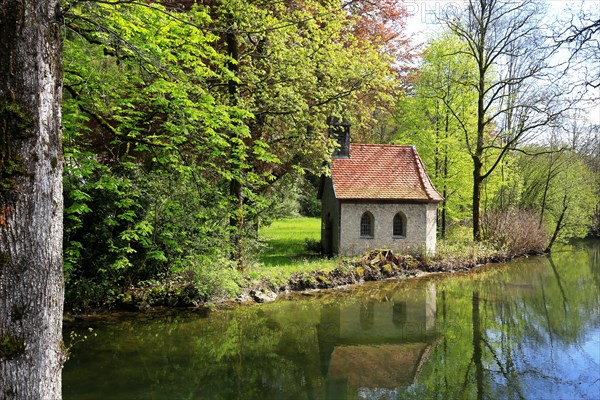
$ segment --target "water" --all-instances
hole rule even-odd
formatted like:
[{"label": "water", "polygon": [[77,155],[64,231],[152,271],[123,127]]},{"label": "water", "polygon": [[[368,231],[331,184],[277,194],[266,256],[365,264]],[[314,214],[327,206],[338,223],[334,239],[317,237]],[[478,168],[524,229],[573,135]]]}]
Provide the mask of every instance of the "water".
[{"label": "water", "polygon": [[293,296],[270,304],[239,307],[226,311],[214,311],[208,314],[197,311],[123,315],[68,324],[64,331],[85,333],[90,326],[97,335],[75,345],[63,373],[64,399],[485,399],[600,399],[600,241],[584,243],[579,249],[557,252],[550,257],[534,257],[499,266],[486,266],[465,274],[437,275],[418,280],[377,282],[351,288]]}]

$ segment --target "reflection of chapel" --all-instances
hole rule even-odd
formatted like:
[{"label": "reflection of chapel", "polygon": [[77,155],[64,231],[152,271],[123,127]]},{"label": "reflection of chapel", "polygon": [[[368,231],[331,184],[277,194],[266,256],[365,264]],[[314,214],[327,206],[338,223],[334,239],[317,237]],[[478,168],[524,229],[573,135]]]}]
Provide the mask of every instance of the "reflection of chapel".
[{"label": "reflection of chapel", "polygon": [[373,296],[371,301],[350,304],[342,306],[338,304],[325,305],[322,309],[317,332],[322,373],[327,379],[327,390],[332,398],[353,398],[358,393],[364,398],[388,398],[399,388],[406,388],[415,382],[432,349],[435,338],[436,308],[436,289],[434,284],[430,284],[424,289],[412,290],[409,296],[396,296],[388,293]]},{"label": "reflection of chapel", "polygon": [[339,145],[333,154],[330,167],[331,175],[322,179],[319,194],[322,204],[321,242],[324,253],[328,255],[357,255],[374,248],[388,248],[398,252],[434,253],[436,244],[436,216],[437,204],[444,199],[434,187],[414,146],[381,145],[377,144],[350,144],[350,123],[330,120],[330,133],[336,138]]}]

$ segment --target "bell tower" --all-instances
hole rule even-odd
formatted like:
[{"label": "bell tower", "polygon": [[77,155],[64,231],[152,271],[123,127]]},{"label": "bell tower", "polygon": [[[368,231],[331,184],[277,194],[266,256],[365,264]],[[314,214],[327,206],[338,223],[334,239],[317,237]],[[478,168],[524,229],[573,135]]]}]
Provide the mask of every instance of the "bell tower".
[{"label": "bell tower", "polygon": [[337,158],[350,158],[350,128],[352,124],[344,118],[341,121],[340,118],[331,116],[327,119],[327,123],[329,127],[329,136],[337,142],[337,146],[332,155],[332,157]]}]

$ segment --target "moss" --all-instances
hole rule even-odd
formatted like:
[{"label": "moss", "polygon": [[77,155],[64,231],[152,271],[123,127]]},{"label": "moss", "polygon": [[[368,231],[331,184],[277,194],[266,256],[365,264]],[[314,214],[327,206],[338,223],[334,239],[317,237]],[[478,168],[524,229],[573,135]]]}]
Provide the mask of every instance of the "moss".
[{"label": "moss", "polygon": [[322,283],[327,286],[330,285],[330,282],[328,278],[324,275],[318,275],[316,278],[318,282]]},{"label": "moss", "polygon": [[[8,265],[9,261],[9,253],[7,252],[1,251],[0,254],[0,276],[2,276],[7,265]],[[1,202],[1,197],[0,200]]]},{"label": "moss", "polygon": [[32,137],[34,133],[33,129],[34,125],[34,119],[15,101],[0,100],[0,141],[0,193],[10,192],[15,191],[17,186],[14,178],[18,176],[28,175],[24,167],[25,164],[22,158],[11,154],[11,149],[15,147],[10,142],[16,139],[24,139]]},{"label": "moss", "polygon": [[4,334],[0,336],[0,357],[6,359],[13,359],[18,357],[24,354],[25,350],[25,342],[24,338],[8,334]]},{"label": "moss", "polygon": [[[16,102],[4,101],[0,101],[0,120],[5,120],[11,122],[12,129],[10,133],[16,138],[28,138],[33,136],[33,134],[30,130],[34,125],[34,121],[32,117],[28,115],[26,111]],[[9,132],[5,132],[6,135]]]},{"label": "moss", "polygon": [[421,267],[421,263],[418,260],[411,257],[406,260],[406,268],[410,270],[416,269],[420,269],[418,268]]},{"label": "moss", "polygon": [[13,387],[8,387],[4,389],[4,393],[5,399],[14,398],[16,394],[16,393]]},{"label": "moss", "polygon": [[28,174],[24,167],[24,160],[20,157],[16,156],[3,161],[0,164],[2,171],[0,173],[0,193],[7,192],[13,192],[17,189],[17,184],[15,178],[19,176],[24,176],[28,175]]},{"label": "moss", "polygon": [[6,175],[26,175],[27,173],[24,167],[24,161],[20,156],[16,156],[9,159],[4,163],[4,167],[2,173]]}]

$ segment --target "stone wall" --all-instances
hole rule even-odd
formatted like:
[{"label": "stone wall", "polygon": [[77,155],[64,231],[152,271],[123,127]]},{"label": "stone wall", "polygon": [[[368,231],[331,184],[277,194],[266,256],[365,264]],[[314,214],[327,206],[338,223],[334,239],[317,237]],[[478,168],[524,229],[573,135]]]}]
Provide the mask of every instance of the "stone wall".
[{"label": "stone wall", "polygon": [[[321,228],[321,245],[324,255],[333,254],[331,255],[339,254],[340,222],[340,209],[339,202],[335,197],[332,181],[330,177],[325,177],[323,184],[323,188],[321,196],[322,205]],[[327,238],[327,225],[330,224],[330,229],[329,233],[331,237]]]},{"label": "stone wall", "polygon": [[[388,248],[398,252],[405,253],[420,254],[424,252],[434,253],[436,244],[436,204],[407,204],[363,203],[341,203],[340,212],[340,228],[339,255],[359,255],[369,250],[380,248]],[[360,236],[360,221],[362,214],[368,211],[374,216],[374,234],[372,238],[365,238]],[[393,218],[399,212],[405,216],[405,236],[393,237]]]}]

